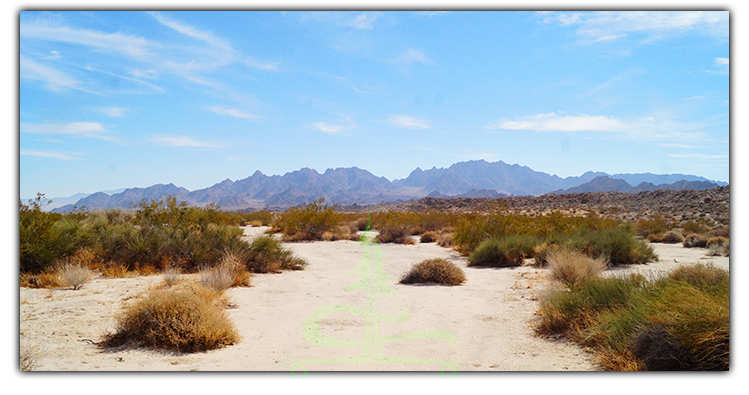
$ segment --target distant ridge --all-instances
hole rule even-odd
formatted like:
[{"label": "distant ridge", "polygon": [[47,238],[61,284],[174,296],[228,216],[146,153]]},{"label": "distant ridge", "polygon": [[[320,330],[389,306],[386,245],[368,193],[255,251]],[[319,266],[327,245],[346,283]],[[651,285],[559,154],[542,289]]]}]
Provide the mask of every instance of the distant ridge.
[{"label": "distant ridge", "polygon": [[451,197],[494,198],[510,196],[538,196],[552,192],[563,193],[602,191],[637,192],[658,189],[704,189],[727,184],[712,181],[701,177],[681,174],[657,175],[649,173],[609,175],[605,173],[588,171],[580,176],[564,178],[533,170],[527,166],[511,165],[501,161],[493,162],[476,160],[456,163],[447,168],[415,169],[405,178],[391,181],[356,167],[328,169],[322,174],[313,169],[305,168],[279,175],[267,176],[258,170],[247,178],[235,181],[226,179],[209,187],[193,191],[171,184],[158,184],[145,188],[130,188],[111,194],[100,192],[84,197],[75,203],[56,208],[58,212],[70,211],[74,206],[91,209],[132,208],[143,199],[161,200],[170,195],[195,207],[213,203],[227,210],[261,209],[269,206],[282,208],[308,203],[322,196],[327,202],[345,205],[365,205],[419,199],[429,196],[442,198]]}]

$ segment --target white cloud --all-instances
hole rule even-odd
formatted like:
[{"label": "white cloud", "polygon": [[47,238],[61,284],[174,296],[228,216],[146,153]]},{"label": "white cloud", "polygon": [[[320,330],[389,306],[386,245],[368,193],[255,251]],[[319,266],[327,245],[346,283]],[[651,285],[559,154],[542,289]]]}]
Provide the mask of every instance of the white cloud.
[{"label": "white cloud", "polygon": [[729,58],[722,58],[718,57],[720,58],[715,58],[715,64],[718,65],[729,65]]},{"label": "white cloud", "polygon": [[671,35],[679,34],[689,31],[698,31],[709,35],[728,38],[728,12],[722,11],[600,11],[598,12],[557,12],[543,14],[544,23],[557,23],[562,26],[579,25],[577,33],[582,37],[581,44],[591,44],[620,39],[632,33],[646,34],[645,41],[656,40]]},{"label": "white cloud", "polygon": [[210,107],[210,111],[220,115],[224,115],[247,120],[252,121],[256,121],[259,117],[257,115],[241,111],[236,109],[217,106]]},{"label": "white cloud", "polygon": [[24,149],[20,149],[20,156],[31,156],[47,158],[53,158],[65,161],[69,160],[76,159],[75,157],[69,154],[62,153],[54,151],[43,151]]},{"label": "white cloud", "polygon": [[190,137],[186,136],[174,135],[154,135],[151,140],[153,142],[159,145],[171,146],[175,147],[194,148],[219,148],[218,146],[212,143],[207,142],[203,142],[195,140]]},{"label": "white cloud", "polygon": [[684,144],[680,143],[664,143],[662,144],[658,144],[659,146],[667,148],[683,148],[688,149],[695,148],[695,146],[693,145]]},{"label": "white cloud", "polygon": [[367,15],[367,13],[362,13],[346,23],[346,25],[354,27],[358,29],[373,29],[372,25],[378,16],[374,14]]},{"label": "white cloud", "polygon": [[97,110],[107,116],[115,118],[122,117],[123,117],[125,113],[129,110],[128,108],[118,107],[99,107]]},{"label": "white cloud", "polygon": [[623,122],[612,117],[600,116],[593,116],[584,114],[573,116],[561,116],[556,113],[534,115],[514,120],[504,120],[488,125],[489,129],[522,130],[542,131],[555,132],[569,132],[592,131],[605,132],[622,130],[625,126]]},{"label": "white cloud", "polygon": [[84,29],[79,29],[56,25],[42,20],[20,23],[20,35],[21,39],[39,39],[69,43],[93,47],[101,51],[113,52],[140,59],[145,58],[149,56],[149,50],[153,47],[153,43],[143,38],[119,33],[106,33]]},{"label": "white cloud", "polygon": [[432,128],[430,120],[420,119],[415,117],[404,115],[388,115],[387,123],[391,125],[403,128],[416,129],[428,129]]},{"label": "white cloud", "polygon": [[415,11],[415,14],[429,17],[430,18],[434,16],[438,16],[446,14],[450,12],[451,11]]},{"label": "white cloud", "polygon": [[203,41],[215,47],[227,52],[231,53],[234,51],[231,45],[225,40],[216,36],[210,32],[202,31],[195,28],[172,20],[156,12],[151,12],[151,14],[158,22],[179,32],[190,37]]},{"label": "white cloud", "polygon": [[342,125],[335,124],[324,122],[315,122],[311,124],[315,130],[332,135],[336,134],[340,134],[346,131],[346,127]]},{"label": "white cloud", "polygon": [[32,60],[25,56],[20,55],[20,78],[26,79],[42,81],[46,83],[45,88],[52,91],[59,92],[65,89],[74,89],[89,92],[82,88],[80,82],[63,72],[54,68],[40,64]]},{"label": "white cloud", "polygon": [[116,140],[104,126],[96,122],[75,122],[67,124],[45,124],[21,123],[21,133],[40,134],[52,134],[65,135],[77,137],[86,137],[103,139],[108,140]]}]

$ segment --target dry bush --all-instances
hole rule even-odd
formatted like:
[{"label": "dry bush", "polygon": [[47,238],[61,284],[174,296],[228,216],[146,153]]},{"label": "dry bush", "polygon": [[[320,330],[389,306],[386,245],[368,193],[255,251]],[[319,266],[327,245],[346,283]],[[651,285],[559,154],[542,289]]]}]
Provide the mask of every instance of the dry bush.
[{"label": "dry bush", "polygon": [[354,241],[358,240],[359,236],[354,232],[352,233],[350,226],[338,226],[332,230],[324,232],[321,238],[324,241],[349,240]]},{"label": "dry bush", "polygon": [[107,335],[101,345],[105,347],[114,347],[129,343],[139,346],[183,352],[196,352],[205,351],[233,344],[239,341],[239,335],[225,312],[216,302],[217,293],[197,285],[186,288],[165,288],[152,290],[144,297],[127,306],[117,318],[116,331]]},{"label": "dry bush", "polygon": [[461,268],[446,259],[438,258],[425,260],[415,265],[400,281],[401,284],[428,283],[435,283],[443,285],[459,285],[466,281],[465,275]]},{"label": "dry bush", "polygon": [[220,263],[216,267],[204,269],[200,271],[200,279],[202,284],[207,287],[219,292],[231,287],[240,286],[250,286],[251,275],[247,270],[243,258],[240,254],[232,252],[225,252],[221,259]]},{"label": "dry bush", "polygon": [[707,255],[714,256],[729,256],[729,239],[721,236],[708,239],[706,245],[709,250]]},{"label": "dry bush", "polygon": [[672,230],[665,233],[651,234],[647,236],[647,240],[651,242],[658,243],[666,243],[670,244],[681,243],[684,241],[684,237],[680,232],[675,230]]},{"label": "dry bush", "polygon": [[248,225],[252,227],[259,227],[263,225],[263,222],[260,220],[253,220],[249,222]]},{"label": "dry bush", "polygon": [[410,237],[412,228],[410,225],[404,224],[397,224],[388,225],[382,228],[377,236],[377,243],[415,244],[414,240]]},{"label": "dry bush", "polygon": [[729,238],[730,236],[729,225],[725,225],[720,227],[713,229],[709,232],[709,236],[712,237],[722,237]]},{"label": "dry bush", "polygon": [[61,286],[59,277],[57,273],[51,269],[48,269],[43,272],[38,274],[22,273],[21,276],[20,286],[24,287],[37,288],[55,288]]},{"label": "dry bush", "polygon": [[601,258],[593,259],[579,252],[565,249],[558,249],[553,251],[549,252],[547,260],[552,279],[559,281],[570,287],[573,287],[580,282],[589,278],[596,276],[607,268],[607,261]]},{"label": "dry bush", "polygon": [[180,278],[180,274],[179,269],[174,267],[170,267],[162,271],[162,277],[166,286],[171,287],[175,285],[179,282]]},{"label": "dry bush", "polygon": [[444,247],[448,248],[454,246],[453,233],[449,232],[451,233],[447,233],[441,234],[437,242],[440,247]]},{"label": "dry bush", "polygon": [[61,285],[66,286],[71,286],[73,290],[77,290],[92,279],[94,275],[93,271],[87,267],[67,262],[60,265],[56,270],[58,276],[60,280]]},{"label": "dry bush", "polygon": [[688,235],[683,242],[683,246],[686,248],[705,248],[707,244],[708,239],[706,236],[699,234],[693,234]]},{"label": "dry bush", "polygon": [[420,242],[423,243],[431,243],[437,241],[440,237],[440,235],[433,231],[427,231],[421,235]]},{"label": "dry bush", "polygon": [[370,220],[369,218],[365,217],[358,219],[354,224],[357,230],[360,231],[364,231],[369,230],[368,227],[371,227]]}]

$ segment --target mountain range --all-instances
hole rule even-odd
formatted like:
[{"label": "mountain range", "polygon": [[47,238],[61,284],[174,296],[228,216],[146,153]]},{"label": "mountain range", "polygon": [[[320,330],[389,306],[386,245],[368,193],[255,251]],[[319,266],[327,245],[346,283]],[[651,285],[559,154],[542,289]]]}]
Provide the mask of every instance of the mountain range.
[{"label": "mountain range", "polygon": [[75,203],[56,208],[60,212],[84,206],[90,209],[130,208],[143,199],[161,200],[170,195],[191,205],[202,206],[212,203],[226,210],[255,209],[270,207],[283,208],[308,203],[322,196],[327,202],[345,205],[365,205],[386,202],[404,201],[426,197],[469,197],[536,196],[548,193],[568,193],[603,190],[610,191],[626,191],[662,189],[703,189],[707,187],[728,185],[724,182],[712,181],[698,176],[678,174],[659,175],[648,173],[610,175],[606,173],[589,171],[580,176],[562,177],[532,170],[526,166],[507,164],[501,161],[491,162],[476,160],[456,163],[447,168],[415,169],[405,178],[391,181],[384,177],[378,177],[367,171],[356,167],[328,169],[322,174],[313,169],[305,168],[284,174],[268,176],[259,171],[246,178],[235,181],[227,179],[207,188],[191,191],[173,184],[158,184],[145,188],[129,188],[117,193],[98,192],[82,198]]}]

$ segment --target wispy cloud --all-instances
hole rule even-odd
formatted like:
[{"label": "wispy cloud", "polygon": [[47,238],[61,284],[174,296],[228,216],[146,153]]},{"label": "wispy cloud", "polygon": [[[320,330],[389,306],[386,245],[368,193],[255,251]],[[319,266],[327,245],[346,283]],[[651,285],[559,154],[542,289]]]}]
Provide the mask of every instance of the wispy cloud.
[{"label": "wispy cloud", "polygon": [[723,75],[729,75],[729,66],[730,62],[728,58],[719,57],[714,59],[713,69],[707,70],[705,71],[712,74]]},{"label": "wispy cloud", "polygon": [[444,15],[450,12],[451,11],[415,11],[414,13],[418,15],[430,17]]},{"label": "wispy cloud", "polygon": [[70,154],[57,152],[58,151],[42,151],[26,149],[20,149],[20,156],[32,156],[46,158],[52,158],[61,160],[65,161],[70,160],[77,159],[76,157]]},{"label": "wispy cloud", "polygon": [[154,135],[151,140],[154,143],[160,145],[177,147],[190,148],[219,148],[219,146],[213,143],[207,142],[199,141],[187,136],[173,135],[161,135]]},{"label": "wispy cloud", "polygon": [[620,39],[634,33],[645,35],[644,41],[658,40],[665,37],[681,34],[688,31],[697,31],[714,36],[723,37],[728,37],[728,12],[722,11],[602,11],[598,12],[557,12],[541,14],[545,23],[554,23],[564,26],[579,26],[577,32],[581,39],[580,44],[593,44]]},{"label": "wispy cloud", "polygon": [[369,15],[366,13],[362,13],[345,23],[348,26],[354,27],[358,29],[369,29],[369,30],[373,29],[373,24],[379,15],[370,13]]},{"label": "wispy cloud", "polygon": [[693,145],[678,143],[665,143],[661,144],[658,144],[659,146],[667,148],[683,148],[688,149],[695,148],[695,146]]},{"label": "wispy cloud", "polygon": [[217,106],[211,106],[209,110],[217,114],[222,115],[243,119],[251,121],[255,121],[260,118],[258,115],[245,112],[238,110],[239,109],[228,108]]},{"label": "wispy cloud", "polygon": [[388,115],[387,123],[394,126],[402,128],[417,129],[428,129],[432,128],[431,121],[429,120],[416,118],[416,117],[405,115]]},{"label": "wispy cloud", "polygon": [[601,132],[618,131],[624,128],[623,122],[612,117],[602,116],[594,116],[585,114],[572,116],[568,115],[561,115],[557,113],[547,113],[534,115],[512,120],[503,120],[486,126],[490,129],[521,130],[527,130],[545,132],[573,132],[592,131]]},{"label": "wispy cloud", "polygon": [[225,40],[213,34],[214,33],[199,30],[191,26],[186,25],[168,18],[161,14],[156,12],[149,13],[160,23],[178,32],[198,40],[203,41],[213,46],[229,53],[233,53],[234,50],[230,44]]},{"label": "wispy cloud", "polygon": [[398,56],[393,58],[373,58],[386,63],[399,64],[403,65],[415,63],[431,63],[431,61],[426,55],[423,51],[418,50],[414,49],[409,49],[402,53]]},{"label": "wispy cloud", "polygon": [[48,134],[65,135],[77,137],[85,137],[102,139],[107,140],[117,140],[106,128],[99,123],[95,122],[74,122],[67,124],[46,124],[24,123],[20,123],[20,129],[22,133],[39,134]]},{"label": "wispy cloud", "polygon": [[314,130],[332,135],[344,133],[346,130],[346,126],[343,125],[324,122],[313,122],[312,126]]},{"label": "wispy cloud", "polygon": [[66,89],[73,89],[88,92],[88,90],[83,88],[80,81],[55,68],[38,63],[25,56],[20,55],[20,78],[41,81],[46,83],[45,88],[55,92],[60,92]]},{"label": "wispy cloud", "polygon": [[117,53],[140,59],[150,57],[150,51],[154,46],[152,42],[141,37],[119,33],[107,33],[84,29],[73,28],[42,20],[36,20],[28,22],[21,22],[20,27],[20,39],[40,39],[89,46],[101,51]]},{"label": "wispy cloud", "polygon": [[110,117],[115,118],[123,117],[125,113],[130,110],[128,108],[120,107],[98,107],[97,110],[105,115]]},{"label": "wispy cloud", "polygon": [[712,155],[701,153],[692,153],[690,154],[671,154],[668,156],[675,158],[701,159],[729,159],[729,154],[716,155]]}]

